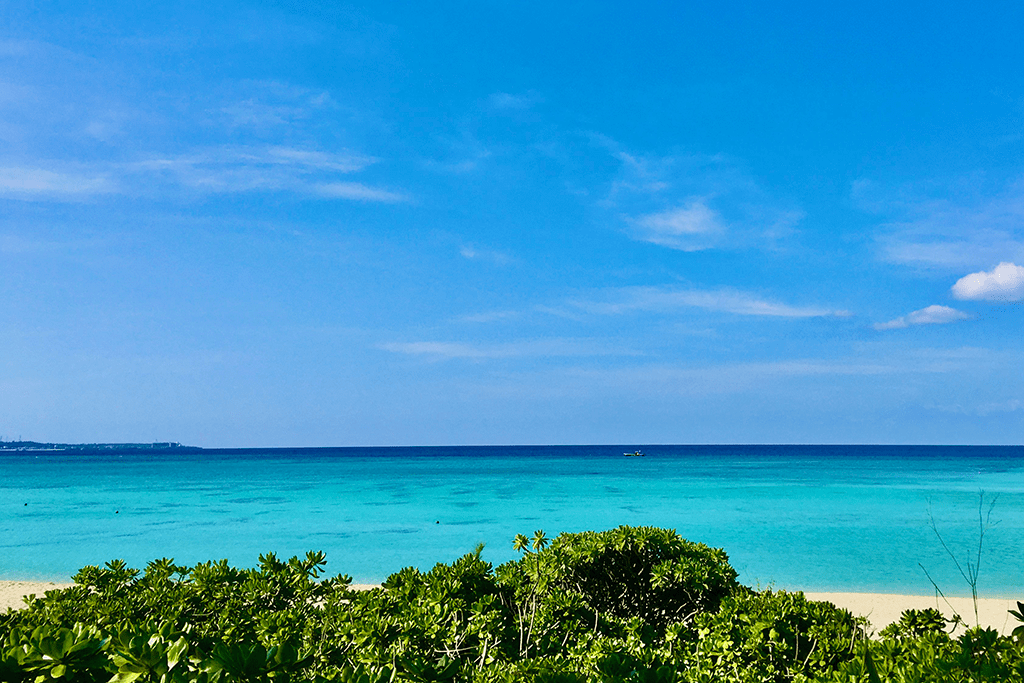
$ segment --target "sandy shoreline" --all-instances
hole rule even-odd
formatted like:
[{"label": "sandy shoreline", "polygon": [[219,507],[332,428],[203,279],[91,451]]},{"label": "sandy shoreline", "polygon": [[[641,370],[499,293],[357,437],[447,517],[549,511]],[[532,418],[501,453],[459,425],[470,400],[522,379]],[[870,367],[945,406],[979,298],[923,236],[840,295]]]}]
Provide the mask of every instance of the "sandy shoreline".
[{"label": "sandy shoreline", "polygon": [[[902,612],[908,609],[938,608],[948,619],[956,610],[969,625],[975,625],[973,601],[969,598],[948,598],[948,602],[933,596],[922,596],[870,593],[817,593],[807,592],[806,598],[817,601],[828,601],[857,615],[866,617],[876,632],[893,622],[898,621]],[[12,581],[0,581],[0,613],[10,608],[18,609],[24,606],[23,597],[33,593],[40,597],[47,591],[69,586],[69,583]],[[1016,601],[1009,599],[979,598],[978,620],[980,625],[994,628],[1004,634],[1009,634],[1019,623],[1007,613],[1009,609],[1016,609]],[[376,586],[370,584],[352,584],[353,589],[369,589]]]},{"label": "sandy shoreline", "polygon": [[8,608],[19,609],[25,606],[23,598],[30,594],[34,594],[38,597],[42,597],[46,591],[70,587],[72,583],[14,581],[0,581],[0,612],[6,612]]},{"label": "sandy shoreline", "polygon": [[[975,625],[975,613],[972,599],[963,597],[937,598],[933,595],[925,596],[867,593],[818,593],[806,592],[805,596],[810,600],[830,602],[853,613],[867,618],[876,632],[899,619],[904,610],[936,608],[947,618],[951,618],[954,612],[958,613],[969,627]],[[982,626],[993,628],[1005,635],[1010,634],[1020,624],[1007,611],[1011,609],[1017,610],[1016,601],[1011,599],[979,598],[977,623]],[[961,634],[962,626],[956,632]]]}]

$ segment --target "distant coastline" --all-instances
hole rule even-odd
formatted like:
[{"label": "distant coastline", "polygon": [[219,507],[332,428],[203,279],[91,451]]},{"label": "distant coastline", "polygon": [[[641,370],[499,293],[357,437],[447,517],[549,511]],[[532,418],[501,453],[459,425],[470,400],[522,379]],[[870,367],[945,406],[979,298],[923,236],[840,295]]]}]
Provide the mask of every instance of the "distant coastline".
[{"label": "distant coastline", "polygon": [[130,443],[96,443],[80,444],[46,443],[30,441],[0,441],[0,452],[129,452],[133,453],[142,452],[197,452],[203,449],[195,446],[186,446],[176,442]]}]

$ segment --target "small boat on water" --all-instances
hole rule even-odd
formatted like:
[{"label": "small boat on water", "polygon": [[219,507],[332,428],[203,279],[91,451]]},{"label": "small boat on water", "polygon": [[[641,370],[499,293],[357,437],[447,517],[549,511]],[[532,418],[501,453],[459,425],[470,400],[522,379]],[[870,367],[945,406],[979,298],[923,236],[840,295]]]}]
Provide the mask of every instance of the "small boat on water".
[{"label": "small boat on water", "polygon": [[622,454],[626,457],[644,457],[644,453],[640,452],[642,451],[637,450],[637,451],[630,453],[628,452]]}]

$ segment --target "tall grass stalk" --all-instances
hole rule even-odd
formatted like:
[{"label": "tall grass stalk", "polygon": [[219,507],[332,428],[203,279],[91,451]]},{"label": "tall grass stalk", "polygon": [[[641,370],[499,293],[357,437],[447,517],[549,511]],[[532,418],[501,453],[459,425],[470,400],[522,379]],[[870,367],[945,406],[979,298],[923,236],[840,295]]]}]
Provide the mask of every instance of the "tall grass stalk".
[{"label": "tall grass stalk", "polygon": [[[946,553],[952,560],[961,575],[970,587],[975,615],[975,625],[980,626],[978,595],[977,589],[985,534],[992,525],[990,518],[998,496],[993,497],[986,512],[985,507],[985,494],[982,490],[979,494],[978,515],[978,522],[979,526],[977,548],[973,561],[969,552],[966,561],[966,568],[961,564],[956,556],[948,546],[939,530],[931,509],[931,503],[929,499],[929,524]],[[962,620],[923,565],[919,563],[936,592],[943,599],[953,612],[957,620]]]}]

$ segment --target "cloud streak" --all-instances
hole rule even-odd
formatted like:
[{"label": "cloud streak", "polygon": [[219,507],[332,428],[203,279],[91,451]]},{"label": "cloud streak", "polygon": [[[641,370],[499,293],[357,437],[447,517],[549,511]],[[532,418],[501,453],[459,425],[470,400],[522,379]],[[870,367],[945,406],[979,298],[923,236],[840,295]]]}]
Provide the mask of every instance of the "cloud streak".
[{"label": "cloud streak", "polygon": [[483,248],[470,244],[466,244],[461,246],[459,251],[460,255],[469,260],[473,260],[478,261],[482,260],[492,262],[498,265],[504,265],[508,263],[512,260],[507,254],[494,250]]},{"label": "cloud streak", "polygon": [[502,92],[495,92],[490,95],[487,100],[488,104],[492,109],[499,110],[528,110],[543,100],[537,93],[532,92],[522,95],[518,95]]},{"label": "cloud streak", "polygon": [[[924,268],[944,270],[959,270],[1002,261],[1024,259],[1024,184],[1015,184],[995,196],[965,199],[958,202],[945,198],[880,198],[864,199],[872,185],[865,181],[854,187],[854,195],[868,211],[890,212],[899,216],[896,220],[883,223],[875,239],[880,260]],[[954,190],[946,188],[947,194],[953,194]]]},{"label": "cloud streak", "polygon": [[354,182],[336,182],[320,184],[313,187],[314,192],[320,196],[327,198],[347,199],[368,202],[398,203],[408,201],[408,197],[403,194]]},{"label": "cloud streak", "polygon": [[788,318],[843,317],[851,315],[848,311],[812,306],[798,306],[767,300],[746,292],[730,289],[705,290],[658,287],[631,287],[613,291],[609,297],[602,301],[584,300],[570,300],[570,305],[586,312],[605,315],[618,315],[636,312],[668,312],[688,307],[748,316]]},{"label": "cloud streak", "polygon": [[255,189],[310,189],[309,178],[338,173],[345,174],[360,171],[375,162],[373,158],[348,152],[330,153],[315,149],[275,146],[222,146],[198,150],[186,154],[155,157],[124,165],[123,170],[128,173],[157,175],[182,186],[216,192],[243,192]]},{"label": "cloud streak", "polygon": [[26,200],[80,200],[99,195],[105,195],[120,192],[119,186],[109,175],[98,170],[81,172],[48,169],[35,166],[0,166],[0,196]]},{"label": "cloud streak", "polygon": [[158,193],[165,195],[171,188],[203,194],[234,194],[261,191],[290,193],[313,198],[392,203],[409,201],[405,194],[355,181],[339,180],[338,176],[357,172],[376,162],[374,158],[346,151],[335,153],[309,148],[278,146],[225,146],[198,150],[186,154],[153,156],[132,162],[77,164],[73,170],[26,165],[0,166],[0,196],[31,201],[76,201],[105,195]]},{"label": "cloud streak", "polygon": [[904,316],[882,323],[873,324],[874,329],[881,330],[903,329],[911,326],[935,324],[947,324],[967,319],[972,317],[966,313],[950,307],[939,305],[932,305],[922,309],[914,311]]},{"label": "cloud streak", "polygon": [[467,359],[472,360],[503,359],[521,357],[571,357],[625,355],[639,355],[633,350],[609,347],[605,342],[583,339],[569,339],[557,338],[544,340],[528,340],[505,343],[488,344],[461,342],[435,341],[397,342],[381,344],[379,348],[386,351],[411,356],[418,356],[433,360]]},{"label": "cloud streak", "polygon": [[779,382],[795,382],[797,386],[806,381],[818,386],[839,386],[819,383],[847,377],[901,378],[926,375],[937,376],[961,373],[986,373],[1014,362],[1017,358],[981,349],[967,347],[956,349],[905,349],[895,353],[877,353],[865,348],[866,353],[834,358],[800,357],[759,362],[689,363],[644,362],[620,366],[597,365],[567,368],[560,375],[546,374],[544,389],[564,396],[592,394],[623,389],[653,396],[684,395],[699,397],[735,394],[762,395],[768,380],[774,387]]}]

